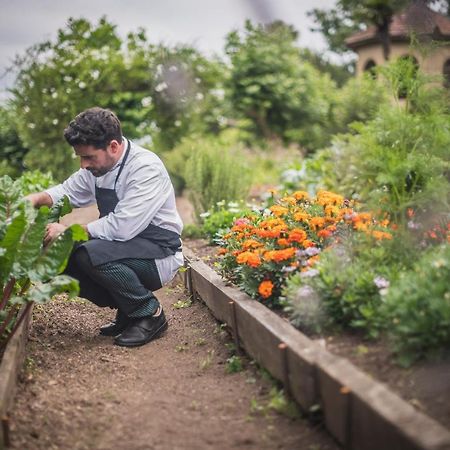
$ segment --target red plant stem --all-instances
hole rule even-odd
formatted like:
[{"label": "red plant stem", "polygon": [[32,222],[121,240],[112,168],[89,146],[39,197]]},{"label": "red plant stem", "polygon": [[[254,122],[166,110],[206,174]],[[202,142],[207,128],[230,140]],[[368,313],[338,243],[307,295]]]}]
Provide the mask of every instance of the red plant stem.
[{"label": "red plant stem", "polygon": [[8,325],[12,320],[17,310],[18,307],[19,306],[15,305],[11,307],[5,320],[0,326],[0,339],[1,337],[5,331]]},{"label": "red plant stem", "polygon": [[4,309],[5,309],[7,303],[12,293],[16,280],[13,276],[8,282],[4,288],[2,300],[0,304],[0,311]]},{"label": "red plant stem", "polygon": [[9,342],[12,337],[15,333],[32,307],[34,302],[28,302],[23,312],[18,319],[14,325],[14,326],[11,332],[8,336],[4,344],[5,347]]}]

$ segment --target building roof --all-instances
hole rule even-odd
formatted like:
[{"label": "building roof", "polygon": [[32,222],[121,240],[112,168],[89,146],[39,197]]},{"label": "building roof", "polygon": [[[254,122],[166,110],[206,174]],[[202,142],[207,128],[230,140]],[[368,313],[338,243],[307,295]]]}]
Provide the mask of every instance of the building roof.
[{"label": "building roof", "polygon": [[[389,27],[389,34],[392,41],[409,41],[411,33],[429,36],[436,40],[443,40],[450,39],[450,18],[431,10],[424,2],[415,0],[407,8],[398,14],[394,15]],[[378,42],[377,29],[374,25],[364,30],[356,33],[347,38],[345,42],[349,48],[354,49],[372,43]]]}]

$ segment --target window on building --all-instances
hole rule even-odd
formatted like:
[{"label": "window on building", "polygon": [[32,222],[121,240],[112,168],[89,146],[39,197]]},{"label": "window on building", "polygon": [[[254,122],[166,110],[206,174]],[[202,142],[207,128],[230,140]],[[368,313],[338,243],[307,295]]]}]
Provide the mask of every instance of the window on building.
[{"label": "window on building", "polygon": [[363,68],[364,73],[365,72],[369,72],[372,76],[372,77],[376,78],[376,73],[375,69],[376,67],[376,63],[371,59],[369,59],[365,64]]},{"label": "window on building", "polygon": [[447,59],[443,67],[444,85],[446,88],[450,89],[450,59]]}]

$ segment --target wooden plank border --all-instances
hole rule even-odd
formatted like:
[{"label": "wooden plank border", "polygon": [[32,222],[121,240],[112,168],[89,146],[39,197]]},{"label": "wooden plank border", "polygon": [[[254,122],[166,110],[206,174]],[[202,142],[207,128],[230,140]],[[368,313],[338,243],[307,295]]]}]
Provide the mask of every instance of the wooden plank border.
[{"label": "wooden plank border", "polygon": [[[374,380],[347,360],[332,354],[313,341],[276,314],[235,287],[230,286],[212,269],[200,260],[190,249],[185,247],[184,252],[187,261],[190,287],[194,296],[200,296],[218,320],[226,323],[238,337],[238,341],[248,354],[285,385],[285,389],[297,402],[304,411],[309,411],[318,404],[323,411],[326,428],[344,448],[356,450],[450,450],[450,432],[437,422],[419,411],[390,390],[383,384]],[[230,302],[234,302],[234,307],[230,309]]]},{"label": "wooden plank border", "polygon": [[[17,387],[18,376],[25,360],[26,350],[26,345],[32,314],[32,308],[25,312],[27,315],[19,326],[17,331],[8,344],[3,355],[0,365],[0,417],[1,421],[0,432],[0,449],[2,450],[9,445],[8,426],[8,412],[13,402]],[[24,307],[21,311],[23,314]]]}]

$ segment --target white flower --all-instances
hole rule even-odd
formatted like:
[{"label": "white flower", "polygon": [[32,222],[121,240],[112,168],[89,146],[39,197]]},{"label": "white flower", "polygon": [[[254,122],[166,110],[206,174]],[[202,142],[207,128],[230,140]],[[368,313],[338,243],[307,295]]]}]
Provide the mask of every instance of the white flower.
[{"label": "white flower", "polygon": [[303,278],[309,278],[317,276],[319,273],[320,272],[316,269],[311,269],[304,271],[300,273],[300,276]]},{"label": "white flower", "polygon": [[52,122],[53,125],[57,125],[59,123],[58,119],[54,119]]},{"label": "white flower", "polygon": [[53,92],[51,96],[53,97],[51,98],[57,98],[58,97],[58,93],[57,92]]},{"label": "white flower", "polygon": [[33,129],[37,126],[33,123],[29,123],[28,126],[30,129]]},{"label": "white flower", "polygon": [[212,89],[210,92],[213,96],[220,100],[223,100],[225,96],[225,90],[223,89]]},{"label": "white flower", "polygon": [[156,93],[157,92],[161,92],[166,89],[167,89],[168,86],[166,82],[162,81],[164,82],[159,83],[155,88]]},{"label": "white flower", "polygon": [[206,211],[208,212],[201,213],[199,216],[202,218],[205,218],[210,216],[211,215],[210,212]]},{"label": "white flower", "polygon": [[94,80],[98,79],[99,75],[100,75],[100,71],[98,70],[93,70],[91,73],[91,75]]},{"label": "white flower", "polygon": [[141,101],[141,103],[143,107],[147,107],[151,105],[152,101],[152,99],[149,95],[148,97],[144,97]]},{"label": "white flower", "polygon": [[71,76],[67,75],[63,77],[63,79],[65,82],[69,82],[72,81],[73,78]]},{"label": "white flower", "polygon": [[82,81],[78,84],[78,86],[80,89],[84,89],[86,87],[86,83]]},{"label": "white flower", "polygon": [[180,120],[176,120],[174,123],[174,124],[176,127],[180,127],[181,125],[181,121]]},{"label": "white flower", "polygon": [[201,100],[205,97],[204,96],[201,92],[197,92],[195,96],[196,100]]}]

